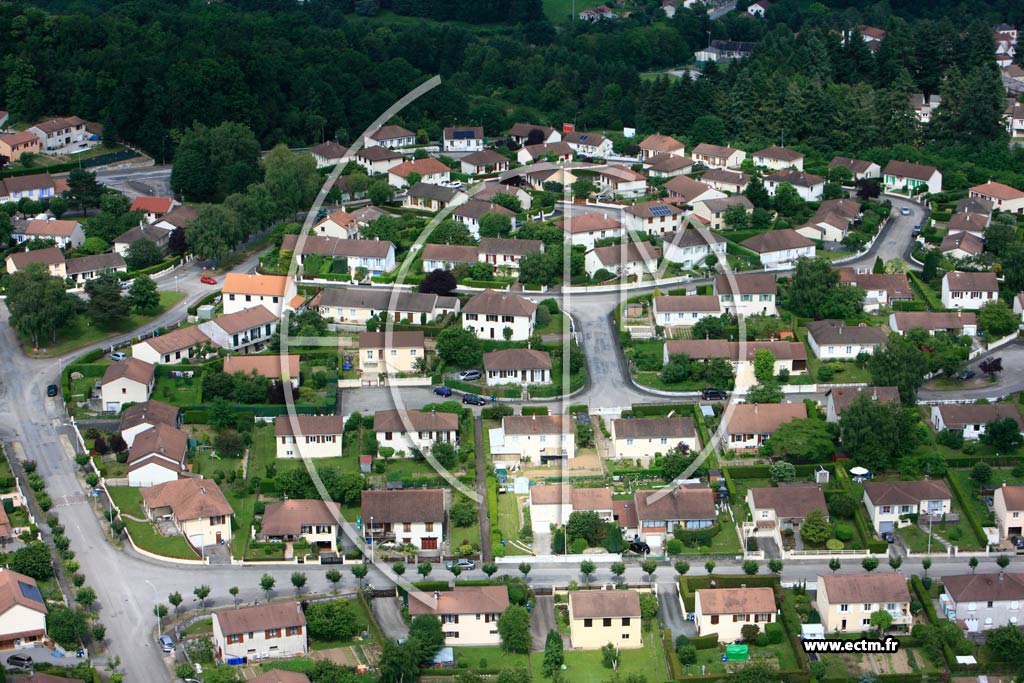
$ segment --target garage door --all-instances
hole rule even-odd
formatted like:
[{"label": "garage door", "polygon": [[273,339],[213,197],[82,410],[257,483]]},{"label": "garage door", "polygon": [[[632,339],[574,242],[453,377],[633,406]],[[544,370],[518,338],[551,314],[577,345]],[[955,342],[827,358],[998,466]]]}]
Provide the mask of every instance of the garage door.
[{"label": "garage door", "polygon": [[894,529],[894,522],[879,522],[879,530],[881,533],[892,532]]}]

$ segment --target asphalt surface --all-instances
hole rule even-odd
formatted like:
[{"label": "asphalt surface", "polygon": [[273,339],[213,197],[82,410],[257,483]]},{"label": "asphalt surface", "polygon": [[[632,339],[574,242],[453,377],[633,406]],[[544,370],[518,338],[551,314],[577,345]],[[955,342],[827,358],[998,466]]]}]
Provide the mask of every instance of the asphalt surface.
[{"label": "asphalt surface", "polygon": [[558,631],[554,610],[554,601],[552,596],[537,596],[530,614],[530,624],[532,647],[533,651],[540,651],[544,649],[548,632],[552,630]]}]

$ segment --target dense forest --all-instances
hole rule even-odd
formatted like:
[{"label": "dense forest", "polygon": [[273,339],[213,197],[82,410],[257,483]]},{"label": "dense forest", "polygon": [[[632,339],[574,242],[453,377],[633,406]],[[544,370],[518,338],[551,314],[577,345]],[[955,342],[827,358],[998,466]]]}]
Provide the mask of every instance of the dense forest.
[{"label": "dense forest", "polygon": [[[653,2],[614,22],[549,24],[537,1],[457,3],[452,0],[389,0],[379,8],[392,12],[460,19],[458,23],[362,17],[347,0],[237,0],[219,3],[145,0],[92,2],[51,0],[31,4],[0,3],[0,103],[20,120],[71,113],[104,123],[106,136],[138,145],[159,159],[170,160],[183,131],[196,122],[212,126],[232,120],[250,126],[263,149],[280,142],[301,146],[333,137],[347,143],[396,99],[430,75],[441,73],[445,83],[404,111],[397,122],[438,135],[443,125],[475,123],[496,135],[517,119],[556,125],[573,120],[579,128],[616,130],[624,126],[679,135],[686,139],[749,145],[779,142],[820,152],[889,158],[892,144],[901,158],[953,162],[953,186],[994,174],[1009,180],[1024,172],[1024,157],[1007,146],[999,120],[1006,103],[993,57],[992,25],[1001,21],[1024,23],[1024,3],[1003,0],[988,2],[819,2],[779,0],[765,21],[735,13],[711,23],[705,13],[682,10],[667,21]],[[643,75],[689,62],[709,36],[758,42],[754,58],[709,71],[697,80]],[[945,105],[934,123],[924,131],[915,124],[906,96],[917,91],[942,94]],[[885,28],[889,36],[875,55],[851,29],[861,22]]]}]

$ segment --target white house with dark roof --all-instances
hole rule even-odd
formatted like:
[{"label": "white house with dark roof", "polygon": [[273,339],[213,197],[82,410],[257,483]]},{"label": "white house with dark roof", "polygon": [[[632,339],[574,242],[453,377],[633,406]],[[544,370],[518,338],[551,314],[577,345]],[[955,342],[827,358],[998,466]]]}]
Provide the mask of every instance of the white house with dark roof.
[{"label": "white house with dark roof", "polygon": [[1011,419],[1015,421],[1020,429],[1024,429],[1024,421],[1015,405],[1011,403],[991,404],[953,404],[935,405],[931,407],[931,424],[937,432],[947,430],[960,432],[966,440],[977,440],[984,435],[988,423],[998,420]]},{"label": "white house with dark roof", "polygon": [[508,588],[503,585],[489,586],[455,586],[451,591],[430,592],[416,591],[409,594],[408,610],[411,617],[427,614],[437,617],[441,622],[445,646],[497,646],[502,642],[497,627],[499,617],[509,607]]},{"label": "white house with dark roof", "polygon": [[327,288],[313,299],[310,306],[318,310],[322,316],[332,321],[365,324],[368,319],[386,312],[389,318],[409,324],[427,324],[446,314],[458,314],[461,302],[455,297],[444,297],[433,294],[404,291],[393,291],[375,288],[361,287],[347,289]]},{"label": "white house with dark roof", "polygon": [[526,341],[531,335],[535,326],[537,304],[523,297],[507,292],[497,292],[493,290],[486,290],[471,298],[462,309],[462,326],[466,329],[474,330],[481,339],[501,340],[506,339],[505,329],[512,330],[507,341]]},{"label": "white house with dark roof", "polygon": [[600,193],[623,198],[641,197],[647,193],[647,179],[644,175],[624,166],[609,166],[598,171],[597,176],[597,186]]},{"label": "white house with dark roof", "polygon": [[276,457],[282,459],[336,457],[342,455],[342,438],[344,430],[344,417],[339,415],[280,415],[275,418]]},{"label": "white house with dark roof", "polygon": [[551,383],[552,361],[548,352],[530,349],[505,349],[483,353],[484,373],[488,386],[508,384],[530,385]]},{"label": "white house with dark roof", "polygon": [[168,333],[138,342],[132,346],[132,356],[153,364],[176,364],[182,361],[187,361],[198,351],[210,344],[211,340],[204,332],[197,327],[181,327]]},{"label": "white house with dark roof", "polygon": [[853,268],[840,268],[840,285],[860,287],[865,292],[863,307],[866,312],[874,312],[883,307],[892,307],[896,301],[909,301],[913,299],[913,292],[908,279],[906,275],[901,273],[857,273]]},{"label": "white house with dark roof", "polygon": [[518,271],[521,259],[530,254],[543,253],[545,249],[545,243],[541,240],[489,237],[480,238],[479,252],[479,260],[493,266],[497,269],[507,269],[513,271]]},{"label": "white house with dark roof", "polygon": [[889,326],[892,331],[902,335],[911,329],[920,328],[926,330],[932,335],[939,333],[973,336],[977,335],[977,314],[960,309],[955,311],[943,312],[899,312],[891,313],[889,317]]},{"label": "white house with dark roof", "polygon": [[484,216],[495,213],[509,217],[510,222],[514,223],[516,217],[514,212],[498,204],[474,199],[470,199],[453,210],[451,216],[466,226],[471,234],[476,239],[480,239],[480,221]]},{"label": "white house with dark roof", "polygon": [[457,206],[468,201],[468,195],[460,190],[422,182],[417,183],[407,190],[406,197],[403,201],[403,207],[435,212],[440,211],[450,206]]},{"label": "white house with dark roof", "polygon": [[701,182],[718,191],[733,194],[738,194],[744,192],[750,180],[750,175],[738,171],[734,171],[726,169],[708,169],[701,177]]},{"label": "white house with dark roof", "polygon": [[467,154],[460,158],[460,167],[462,172],[469,175],[476,175],[488,173],[499,173],[509,170],[510,162],[509,158],[493,150],[485,150],[487,149]]},{"label": "white house with dark roof", "polygon": [[721,313],[721,307],[718,297],[711,295],[689,295],[687,296],[657,296],[653,298],[653,311],[656,325],[667,327],[679,326],[684,327],[690,327],[706,317],[718,317]]},{"label": "white house with dark roof", "polygon": [[706,486],[696,486],[682,485],[673,489],[637,490],[634,495],[635,504],[639,527],[639,539],[655,548],[662,548],[666,539],[671,538],[675,528],[688,529],[700,529],[712,526],[718,516],[714,492]]},{"label": "white house with dark roof", "polygon": [[531,415],[529,416],[507,416],[503,418],[501,427],[490,430],[489,434],[492,454],[496,460],[511,459],[521,462],[527,462],[537,465],[556,464],[575,457],[575,431],[571,415]]},{"label": "white house with dark roof", "polygon": [[[47,606],[35,579],[6,568],[0,568],[0,649],[6,650],[25,647],[33,647],[47,638],[46,621],[48,614]],[[27,680],[42,683],[41,678],[37,675]]]},{"label": "white house with dark roof", "polygon": [[828,166],[829,170],[839,167],[847,168],[851,173],[853,180],[858,180],[876,178],[880,178],[881,174],[881,168],[877,163],[866,160],[837,156],[832,158]]},{"label": "white house with dark roof", "polygon": [[624,234],[621,221],[607,213],[588,213],[586,214],[571,214],[559,221],[572,245],[584,245],[588,251],[594,248],[597,240],[612,238],[621,238]]},{"label": "white house with dark roof", "polygon": [[746,157],[746,152],[734,148],[706,143],[700,143],[693,148],[691,154],[695,161],[713,169],[737,168],[741,166]]},{"label": "white house with dark roof", "polygon": [[331,503],[318,499],[289,499],[281,502],[267,503],[256,538],[264,542],[293,543],[302,540],[322,551],[337,552],[338,545],[337,541],[341,533],[340,511],[338,503]]},{"label": "white house with dark roof", "polygon": [[951,309],[959,309],[978,310],[987,303],[998,300],[999,292],[999,285],[996,274],[992,272],[973,272],[951,271],[945,274],[942,280],[941,299],[944,306]]},{"label": "white house with dark roof", "polygon": [[639,147],[641,154],[641,158],[645,160],[654,158],[660,155],[675,156],[682,158],[686,157],[684,143],[670,136],[658,134],[651,134],[639,143]]},{"label": "white house with dark roof", "polygon": [[165,249],[168,244],[171,232],[147,223],[142,225],[133,227],[115,238],[113,245],[113,252],[123,257],[127,255],[128,249],[132,244],[142,239],[146,239],[152,242],[160,248]]},{"label": "white house with dark roof", "polygon": [[777,315],[776,305],[777,283],[775,276],[770,273],[741,273],[737,274],[718,274],[714,282],[714,294],[718,296],[723,310],[738,315]]},{"label": "white house with dark roof", "polygon": [[[355,236],[358,231],[358,222],[356,217],[340,207],[312,226],[309,236],[317,236],[344,239]],[[291,237],[298,237],[296,234]]]},{"label": "white house with dark roof", "polygon": [[368,135],[364,136],[364,143],[365,147],[379,146],[391,149],[415,145],[416,139],[415,133],[401,126],[395,125],[386,125],[377,129]]},{"label": "white house with dark roof", "polygon": [[827,520],[829,515],[824,495],[819,485],[812,482],[780,482],[775,487],[755,487],[748,489],[746,499],[751,515],[751,521],[758,532],[765,532],[774,537],[781,547],[781,538],[778,531],[787,529],[798,530],[809,513],[816,510],[822,512]]},{"label": "white house with dark roof", "polygon": [[414,546],[421,551],[440,551],[446,539],[445,526],[447,503],[447,492],[443,489],[408,489],[404,490],[363,490],[361,499],[362,535],[368,544],[391,543]]},{"label": "white house with dark roof", "polygon": [[942,174],[936,167],[897,160],[891,160],[884,168],[882,176],[884,186],[887,190],[908,191],[914,193],[919,192],[923,189],[930,193],[937,193],[942,192]]},{"label": "white house with dark roof", "polygon": [[266,659],[301,657],[309,655],[309,639],[306,629],[305,614],[299,602],[289,601],[281,603],[270,603],[248,607],[215,611],[212,618],[212,636],[217,658],[224,660],[243,659],[254,662]]},{"label": "white house with dark roof", "polygon": [[424,272],[429,273],[435,270],[451,270],[460,265],[467,265],[476,263],[480,261],[479,246],[470,245],[425,244],[421,252],[421,258]]},{"label": "white house with dark roof", "polygon": [[622,222],[625,229],[640,232],[659,235],[677,232],[682,226],[683,210],[673,204],[663,201],[648,201],[625,207],[622,212]]},{"label": "white house with dark roof", "polygon": [[296,283],[285,275],[270,275],[239,273],[229,273],[222,279],[223,313],[229,314],[258,306],[262,306],[274,314],[280,316],[283,309],[296,294]]},{"label": "white house with dark roof", "polygon": [[807,323],[807,342],[815,356],[822,360],[853,360],[862,354],[871,354],[886,343],[888,336],[885,330],[879,327],[872,327],[864,325],[847,325],[843,320],[820,320]]},{"label": "white house with dark roof", "polygon": [[963,626],[969,634],[981,632],[1007,625],[1016,626],[1024,623],[1024,574],[1000,571],[996,573],[977,573],[943,576],[941,580],[944,591],[938,598],[945,617]]},{"label": "white house with dark roof", "polygon": [[730,207],[740,206],[748,216],[753,212],[753,206],[749,199],[741,194],[727,197],[710,199],[694,202],[692,214],[707,220],[707,227],[713,230],[720,230],[735,226],[726,225],[725,216]]},{"label": "white house with dark roof", "polygon": [[76,116],[49,119],[38,123],[26,129],[39,138],[41,152],[50,155],[58,155],[77,150],[70,148],[88,139],[86,121]]},{"label": "white house with dark roof", "polygon": [[101,381],[101,399],[104,412],[119,412],[125,404],[134,403],[142,403],[148,400],[155,382],[154,365],[135,358],[129,358],[108,366]]},{"label": "white house with dark roof", "polygon": [[457,414],[434,411],[429,412],[418,410],[378,410],[374,415],[374,429],[379,447],[386,447],[405,452],[406,457],[413,457],[413,448],[428,453],[435,441],[458,444],[459,420]]},{"label": "white house with dark roof", "polygon": [[793,187],[801,198],[806,201],[820,201],[824,190],[825,179],[819,176],[791,169],[787,169],[765,176],[763,180],[765,188],[770,196],[774,197],[781,186],[787,184]]},{"label": "white house with dark roof", "polygon": [[686,176],[678,176],[672,178],[664,184],[663,188],[668,194],[668,200],[674,204],[692,205],[698,202],[713,199],[720,199],[727,196],[724,191],[717,189],[706,183]]},{"label": "white house with dark roof", "polygon": [[68,259],[65,263],[66,276],[77,285],[83,285],[88,281],[93,280],[107,273],[127,272],[127,266],[123,257],[114,251],[100,254],[91,255]]},{"label": "white house with dark roof", "polygon": [[681,444],[696,453],[699,443],[693,419],[686,417],[660,417],[654,418],[616,419],[611,421],[610,436],[612,447],[612,457],[616,459],[641,459],[646,463],[658,454],[666,455]]},{"label": "white house with dark roof", "polygon": [[983,199],[992,202],[995,209],[1004,212],[1020,214],[1024,212],[1024,192],[1018,189],[1002,183],[995,182],[990,180],[986,183],[969,188],[969,196]]},{"label": "white house with dark roof", "polygon": [[919,481],[889,481],[883,482],[867,481],[863,483],[864,494],[863,501],[876,532],[885,533],[910,523],[906,516],[914,514],[924,517],[930,516],[937,520],[946,515],[948,521],[957,522],[956,516],[950,517],[951,509],[951,495],[945,482],[941,480],[923,480]]},{"label": "white house with dark roof", "polygon": [[805,155],[792,149],[779,146],[771,146],[753,153],[752,157],[754,165],[777,171],[788,169],[794,169],[798,171],[803,171],[803,162]]},{"label": "white house with dark roof", "polygon": [[[52,240],[60,249],[72,249],[82,246],[85,240],[85,234],[82,224],[74,220],[56,220],[34,219],[27,222],[24,232],[15,232],[12,236],[16,243],[20,244],[34,239],[45,240]],[[6,183],[12,179],[5,179]]]},{"label": "white house with dark roof", "polygon": [[885,403],[900,406],[900,400],[898,388],[893,386],[867,386],[863,387],[832,387],[826,392],[825,409],[827,422],[838,422],[842,411],[864,396],[871,401]]},{"label": "white house with dark roof", "polygon": [[641,278],[646,274],[653,274],[657,272],[658,261],[660,256],[660,251],[649,242],[631,242],[595,248],[585,255],[585,268],[587,273],[592,276],[601,269],[607,270],[621,277],[632,277]]},{"label": "white house with dark roof", "polygon": [[214,344],[224,349],[244,354],[260,352],[278,329],[279,318],[263,306],[252,308],[225,315],[200,323],[198,327]]},{"label": "white house with dark roof", "polygon": [[179,429],[163,424],[157,425],[137,435],[129,451],[128,462],[128,486],[137,487],[150,486],[176,480],[182,478],[188,470],[187,459],[187,447],[188,435]]},{"label": "white house with dark roof", "polygon": [[420,182],[439,185],[446,183],[450,180],[451,169],[439,160],[431,157],[420,159],[411,159],[391,168],[388,172],[388,183],[396,188],[406,187],[414,176],[418,176]]},{"label": "white house with dark roof", "polygon": [[318,169],[332,167],[342,162],[348,152],[348,148],[334,141],[327,141],[309,148],[309,151],[314,158]]},{"label": "white house with dark roof", "polygon": [[765,268],[787,268],[795,264],[798,259],[803,258],[813,259],[816,254],[816,246],[813,241],[791,229],[782,229],[769,231],[755,235],[741,242],[740,245],[757,254]]},{"label": "white house with dark roof", "polygon": [[797,419],[807,418],[807,409],[803,403],[759,404],[745,404],[733,405],[733,410],[727,421],[726,430],[729,450],[748,451],[760,448],[780,426]]},{"label": "white house with dark roof", "polygon": [[563,141],[569,145],[577,155],[589,157],[606,157],[612,153],[613,144],[611,139],[601,134],[576,131],[570,131],[563,134]]},{"label": "white house with dark roof", "polygon": [[477,152],[484,149],[484,131],[482,126],[472,126],[470,127],[445,127],[442,134],[442,150],[448,152]]},{"label": "white house with dark roof", "polygon": [[31,251],[17,251],[8,255],[5,260],[6,272],[10,274],[24,270],[30,265],[35,263],[42,264],[50,276],[63,279],[67,277],[65,257],[60,249],[56,247],[48,247]]},{"label": "white house with dark roof", "polygon": [[[297,255],[302,266],[310,253],[333,259],[345,259],[350,274],[354,274],[356,269],[365,268],[370,275],[379,275],[389,272],[395,268],[395,247],[390,241],[380,240],[342,239],[309,234],[305,239],[302,250]],[[299,235],[284,235],[281,247],[281,251],[297,249]]]},{"label": "white house with dark roof", "polygon": [[657,154],[643,160],[643,167],[649,178],[672,178],[692,172],[694,168],[695,162],[691,159],[687,157],[677,156],[673,154]]},{"label": "white house with dark roof", "polygon": [[688,268],[692,268],[704,262],[709,256],[713,255],[718,259],[723,259],[727,249],[727,239],[709,231],[701,231],[691,226],[681,231],[663,236],[662,246],[664,259],[669,262],[680,264]]},{"label": "white house with dark roof", "polygon": [[717,633],[720,642],[726,643],[742,639],[742,628],[750,623],[763,631],[766,625],[778,619],[774,591],[769,587],[744,587],[735,588],[722,588],[702,589],[695,591],[693,619],[699,637]]},{"label": "white house with dark roof", "polygon": [[178,407],[154,400],[132,404],[123,411],[119,425],[118,430],[128,447],[132,446],[137,435],[159,424],[163,424],[180,430],[182,418]]},{"label": "white house with dark roof", "polygon": [[531,138],[535,138],[541,143],[554,143],[562,140],[561,133],[555,128],[548,126],[543,126],[526,123],[516,123],[510,129],[508,133],[510,139],[517,144],[522,146],[529,142],[533,144]]},{"label": "white house with dark roof", "polygon": [[359,165],[370,175],[385,174],[392,168],[403,162],[404,156],[398,152],[383,146],[365,146],[355,154],[354,160]]}]

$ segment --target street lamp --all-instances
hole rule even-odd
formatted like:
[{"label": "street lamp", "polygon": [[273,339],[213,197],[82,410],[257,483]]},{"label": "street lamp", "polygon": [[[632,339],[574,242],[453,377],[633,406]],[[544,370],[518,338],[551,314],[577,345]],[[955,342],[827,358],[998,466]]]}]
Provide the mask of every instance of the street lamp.
[{"label": "street lamp", "polygon": [[374,562],[374,554],[373,531],[373,522],[374,518],[371,514],[369,532],[370,536],[370,556],[371,564],[375,563]]},{"label": "street lamp", "polygon": [[155,604],[154,611],[157,618],[158,626],[158,638],[162,636],[162,619],[160,613],[159,594],[154,584],[148,579],[144,579],[145,583],[149,584],[154,591],[155,599]]}]

